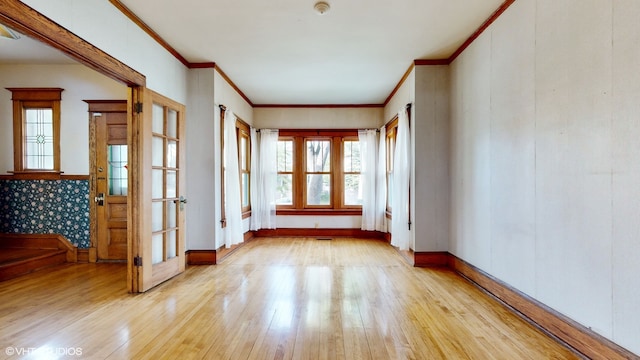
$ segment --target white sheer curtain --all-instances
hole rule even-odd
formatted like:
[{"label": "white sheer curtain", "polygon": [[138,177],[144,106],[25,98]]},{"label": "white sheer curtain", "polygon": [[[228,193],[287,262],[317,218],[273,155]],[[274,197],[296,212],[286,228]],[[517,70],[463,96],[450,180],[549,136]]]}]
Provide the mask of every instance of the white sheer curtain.
[{"label": "white sheer curtain", "polygon": [[362,217],[361,230],[372,231],[376,229],[376,183],[377,143],[376,130],[358,130],[358,136],[360,148],[361,168],[362,206]]},{"label": "white sheer curtain", "polygon": [[396,145],[394,154],[392,192],[392,237],[391,244],[398,247],[401,250],[409,250],[411,239],[411,232],[409,229],[409,189],[411,170],[410,148],[411,150],[408,116],[407,108],[404,108],[398,112],[398,126],[396,138]]},{"label": "white sheer curtain", "polygon": [[261,209],[263,206],[261,202],[262,198],[260,195],[261,191],[259,188],[261,183],[259,174],[260,172],[260,166],[259,133],[252,127],[250,131],[251,145],[251,153],[250,176],[250,201],[252,210],[250,222],[250,230],[259,230],[262,222],[261,217],[262,213],[257,209]]},{"label": "white sheer curtain", "polygon": [[375,217],[375,231],[385,232],[387,231],[386,208],[387,204],[386,163],[386,126],[382,126],[380,130],[379,136],[378,155],[376,173],[376,194]]},{"label": "white sheer curtain", "polygon": [[236,117],[233,112],[227,109],[224,118],[224,135],[225,167],[225,200],[224,204],[225,208],[226,223],[225,232],[225,246],[228,248],[233,245],[243,242],[244,238],[242,222],[242,216],[239,169],[238,160],[238,151],[236,133]]},{"label": "white sheer curtain", "polygon": [[252,159],[251,180],[252,188],[251,195],[252,207],[251,230],[268,229],[276,229],[276,197],[277,175],[277,154],[278,130],[262,129],[258,135],[254,129],[252,129]]}]

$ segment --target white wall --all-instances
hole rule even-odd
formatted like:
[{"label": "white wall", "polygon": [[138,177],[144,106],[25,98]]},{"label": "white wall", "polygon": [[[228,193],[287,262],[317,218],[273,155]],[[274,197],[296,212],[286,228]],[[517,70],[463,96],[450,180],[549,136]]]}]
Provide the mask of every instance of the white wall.
[{"label": "white wall", "polygon": [[383,112],[383,118],[382,122],[379,126],[386,124],[394,118],[402,108],[408,104],[413,104],[415,100],[415,69],[414,67],[407,77],[386,105]]},{"label": "white wall", "polygon": [[[214,78],[213,79],[213,103],[215,107],[213,122],[214,130],[213,140],[207,136],[200,136],[200,140],[212,143],[214,150],[214,157],[217,161],[214,167],[214,181],[212,185],[217,193],[215,202],[216,206],[213,220],[209,215],[207,218],[215,222],[215,249],[223,246],[225,241],[223,229],[220,222],[222,204],[220,193],[222,175],[220,163],[222,162],[221,155],[221,150],[220,113],[218,105],[224,105],[236,115],[251,126],[254,124],[254,115],[252,106],[221,76],[217,69],[208,71],[213,71]],[[243,221],[244,232],[249,231],[250,223],[250,217]]]},{"label": "white wall", "polygon": [[216,150],[213,139],[220,134],[214,120],[218,109],[214,104],[214,69],[191,69],[189,73],[189,81],[186,124],[186,151],[187,191],[186,196],[188,200],[186,223],[186,244],[187,250],[215,250],[215,236],[216,226],[220,220],[215,218],[216,210],[216,204],[220,196],[220,190],[214,186],[216,170],[220,163],[215,156]]},{"label": "white wall", "polygon": [[100,0],[65,0],[61,1],[39,0],[24,0],[23,2],[95,46],[146,76],[148,88],[183,104],[187,103],[187,68],[108,1]]},{"label": "white wall", "polygon": [[89,175],[89,124],[88,105],[82,100],[99,99],[125,100],[127,96],[127,87],[96,72],[82,65],[0,65],[0,173],[14,170],[13,157],[13,114],[11,92],[4,88],[11,87],[54,87],[63,88],[61,104],[61,135],[60,142],[61,170],[66,175]]},{"label": "white wall", "polygon": [[449,170],[450,142],[449,66],[415,66],[415,102],[412,108],[411,131],[413,154],[412,163],[413,173],[411,187],[411,205],[412,223],[414,238],[414,250],[419,252],[440,251],[448,251],[449,235],[450,181]]},{"label": "white wall", "polygon": [[[383,120],[380,126],[382,126],[388,123],[395,118],[400,110],[409,104],[414,105],[416,97],[416,71],[414,66],[411,71],[396,92],[391,98],[385,107],[383,113]],[[413,226],[410,232],[411,236],[410,245],[409,245],[411,249],[415,249],[415,226]],[[411,189],[415,189],[415,171],[414,157],[412,161]],[[415,216],[415,202],[414,193],[412,193],[410,201],[411,209],[411,214]],[[415,155],[415,133],[412,132],[411,137],[412,142],[411,147],[411,153]],[[387,232],[391,233],[392,229],[392,222],[387,219]],[[415,116],[410,116],[410,128],[414,128]],[[412,114],[415,109],[412,106]]]},{"label": "white wall", "polygon": [[640,21],[640,2],[633,0],[610,1],[590,0],[518,0],[452,64],[452,169],[451,252],[635,353],[640,353],[640,313],[636,309],[640,298],[640,225],[640,118]]},{"label": "white wall", "polygon": [[382,107],[361,107],[357,108],[254,108],[255,124],[255,128],[290,129],[355,129],[378,128],[382,119],[383,111]]}]

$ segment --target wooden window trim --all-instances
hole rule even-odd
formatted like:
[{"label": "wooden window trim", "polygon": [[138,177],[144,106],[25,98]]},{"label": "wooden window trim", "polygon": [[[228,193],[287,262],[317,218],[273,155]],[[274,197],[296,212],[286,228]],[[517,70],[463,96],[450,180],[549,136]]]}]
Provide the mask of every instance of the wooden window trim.
[{"label": "wooden window trim", "polygon": [[[62,172],[60,168],[60,132],[61,112],[60,107],[62,88],[6,88],[12,92],[13,112],[13,134],[14,156],[14,170],[9,172],[18,178],[53,179],[59,179]],[[53,159],[54,157],[53,169],[29,169],[25,168],[24,158],[25,154],[24,133],[24,119],[25,111],[30,108],[51,108],[53,115]]]},{"label": "wooden window trim", "polygon": [[[302,164],[299,168],[302,168],[301,174],[301,178],[303,182],[302,191],[302,207],[305,209],[333,209],[337,206],[337,202],[335,200],[335,194],[339,191],[336,187],[336,175],[334,170],[337,165],[335,161],[335,138],[324,136],[308,136],[302,138],[303,151]],[[328,175],[330,184],[329,203],[328,205],[312,205],[307,203],[308,190],[306,184],[306,180],[308,175]],[[308,171],[307,143],[310,141],[329,142],[329,158],[330,164],[329,171]]]},{"label": "wooden window trim", "polygon": [[220,115],[220,141],[221,145],[220,158],[220,171],[221,176],[220,180],[221,196],[220,202],[221,206],[221,216],[220,223],[222,228],[226,228],[226,217],[225,188],[225,141],[224,143],[225,127],[224,125],[225,121],[225,115],[226,107],[222,106],[219,107]]},{"label": "wooden window trim", "polygon": [[[322,129],[318,130],[306,129],[280,129],[279,134],[279,140],[293,140],[293,170],[292,174],[293,180],[292,184],[293,200],[293,205],[277,205],[276,215],[362,215],[362,205],[344,205],[344,163],[344,157],[343,140],[358,140],[358,130],[352,129]],[[305,145],[307,139],[331,140],[331,205],[306,205],[306,153]],[[279,172],[279,174],[289,174],[289,172]]]},{"label": "wooden window trim", "polygon": [[282,209],[278,208],[275,215],[294,216],[292,215],[309,216],[339,215],[341,216],[345,215],[349,215],[358,216],[362,215],[362,209],[352,209],[348,208],[342,209],[301,209],[286,208]]},{"label": "wooden window trim", "polygon": [[250,126],[242,120],[238,118],[236,122],[236,136],[239,158],[242,153],[240,148],[241,144],[241,138],[246,138],[245,159],[244,158],[247,168],[245,169],[242,168],[242,159],[238,158],[240,180],[241,202],[244,196],[243,192],[244,190],[242,184],[242,177],[246,172],[249,183],[248,188],[249,193],[247,196],[249,200],[249,204],[246,206],[242,206],[243,218],[245,218],[245,214],[250,214],[246,216],[250,216],[251,210],[251,202],[250,198],[252,185],[250,181],[251,175],[251,143]]},{"label": "wooden window trim", "polygon": [[[389,140],[391,136],[393,138],[394,148],[394,155],[395,153],[395,148],[398,125],[398,115],[395,115],[385,126],[387,139],[385,140],[386,152],[386,161],[387,173],[386,177],[387,181],[387,191],[391,191],[389,182],[390,174],[393,170],[391,165],[392,161],[390,155],[389,146],[390,148]],[[385,215],[387,219],[392,219],[392,210],[391,206],[389,202],[389,196],[387,196],[387,205]],[[407,104],[407,113],[409,124],[410,127],[411,117],[411,104]],[[409,194],[411,197],[411,187],[409,190]],[[411,204],[409,198],[409,207]]]},{"label": "wooden window trim", "polygon": [[387,195],[386,214],[387,218],[391,218],[392,211],[391,206],[389,202],[389,192],[391,191],[389,179],[393,170],[393,163],[391,155],[391,140],[393,140],[394,149],[393,153],[395,153],[395,147],[398,124],[398,118],[397,114],[394,118],[385,125],[386,133],[386,137],[385,142],[386,150],[385,154],[386,158],[386,171],[387,191]]},{"label": "wooden window trim", "polygon": [[[220,123],[221,159],[220,163],[221,175],[221,179],[220,183],[221,193],[221,218],[220,223],[222,228],[226,227],[225,180],[225,155],[224,151],[225,147],[224,139],[225,129],[225,115],[226,107],[222,105],[219,106],[220,116]],[[250,180],[251,146],[250,126],[244,121],[236,115],[236,134],[237,146],[240,147],[240,137],[243,132],[247,134],[247,152],[246,152],[249,177]],[[242,219],[250,218],[251,214],[251,205],[249,200],[249,207],[242,207]],[[240,169],[241,162],[239,158],[239,162],[241,198],[238,200],[242,202],[242,169]],[[251,191],[251,183],[249,183],[249,191]],[[238,154],[240,155],[239,147],[238,149]]]},{"label": "wooden window trim", "polygon": [[277,171],[277,175],[291,175],[292,179],[292,185],[291,183],[292,192],[292,204],[284,204],[276,206],[277,212],[281,210],[296,210],[296,204],[299,204],[299,201],[302,201],[302,197],[298,198],[298,186],[295,168],[296,162],[299,157],[299,151],[296,145],[297,143],[294,136],[279,136],[278,141],[292,141],[292,167],[291,171]]},{"label": "wooden window trim", "polygon": [[340,181],[338,181],[340,187],[337,196],[340,202],[340,209],[359,209],[361,214],[362,209],[362,205],[350,205],[346,204],[345,193],[345,187],[344,187],[346,175],[361,175],[361,171],[351,171],[349,172],[345,171],[344,161],[345,157],[345,151],[344,146],[346,141],[354,141],[359,142],[359,136],[345,136],[340,139],[341,154],[340,155],[342,163],[339,169],[339,177]]}]

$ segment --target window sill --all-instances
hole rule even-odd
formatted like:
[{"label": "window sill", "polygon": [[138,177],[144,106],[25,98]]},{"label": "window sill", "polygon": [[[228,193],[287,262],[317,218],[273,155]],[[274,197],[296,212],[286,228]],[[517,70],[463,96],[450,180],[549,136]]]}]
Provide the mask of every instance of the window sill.
[{"label": "window sill", "polygon": [[37,171],[9,171],[7,175],[3,175],[3,178],[9,179],[24,180],[58,180],[63,179],[63,172],[59,171]]},{"label": "window sill", "polygon": [[362,209],[279,209],[276,211],[276,215],[289,216],[295,215],[312,216],[319,216],[324,215],[335,216],[362,215]]}]

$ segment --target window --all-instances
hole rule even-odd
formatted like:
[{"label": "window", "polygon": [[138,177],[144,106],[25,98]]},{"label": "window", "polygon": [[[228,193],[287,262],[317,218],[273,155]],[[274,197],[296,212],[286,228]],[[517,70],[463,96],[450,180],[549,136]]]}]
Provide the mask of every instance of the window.
[{"label": "window", "polygon": [[278,173],[277,180],[277,189],[276,204],[280,206],[293,206],[294,203],[293,198],[293,168],[294,154],[293,139],[281,139],[278,141],[277,150],[277,169]]},{"label": "window", "polygon": [[305,159],[306,163],[305,182],[306,186],[305,199],[305,207],[320,206],[327,207],[331,207],[332,203],[331,194],[332,184],[331,153],[331,139],[305,139],[305,143],[306,155]]},{"label": "window", "polygon": [[250,166],[251,162],[250,157],[250,129],[248,125],[241,121],[236,121],[237,133],[238,156],[239,156],[238,162],[240,174],[241,188],[241,205],[243,213],[249,212],[251,210],[250,197]]},{"label": "window", "polygon": [[395,152],[395,144],[397,132],[398,125],[398,121],[397,117],[386,125],[386,168],[387,190],[387,212],[391,213],[392,194],[393,184],[393,164]]},{"label": "window", "polygon": [[279,210],[322,211],[349,210],[359,212],[361,208],[362,196],[360,174],[360,149],[356,130],[280,130],[277,152],[278,178],[278,195],[277,204]]},{"label": "window", "polygon": [[[250,196],[251,147],[250,134],[250,126],[239,118],[236,119],[236,137],[238,149],[238,164],[240,176],[241,206],[243,214],[243,218],[249,217],[251,209]],[[221,171],[221,197],[222,201],[221,216],[221,221],[222,227],[226,227],[226,217],[225,190],[226,186],[225,182],[226,176],[225,177],[226,170],[225,166],[226,162],[226,155],[224,141],[224,134],[225,130],[224,125],[225,118],[224,116],[226,108],[220,107],[221,120],[220,124],[221,134],[221,150],[222,154]]]},{"label": "window", "polygon": [[358,140],[351,139],[343,140],[343,158],[344,176],[343,187],[344,206],[362,205],[362,195],[361,167],[360,144]]},{"label": "window", "polygon": [[14,173],[35,172],[60,172],[60,105],[62,88],[8,88],[12,92],[13,108],[14,154]]}]

